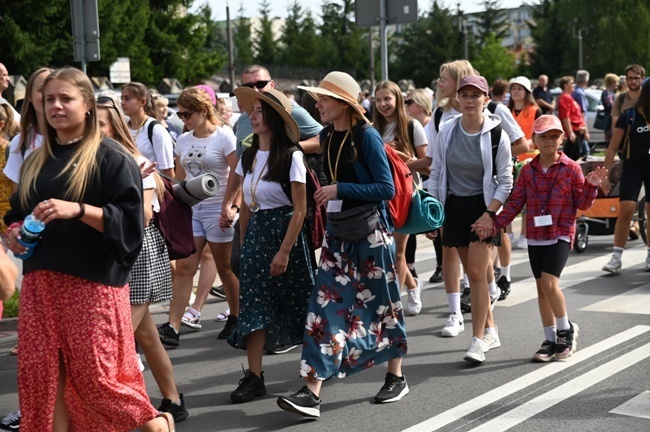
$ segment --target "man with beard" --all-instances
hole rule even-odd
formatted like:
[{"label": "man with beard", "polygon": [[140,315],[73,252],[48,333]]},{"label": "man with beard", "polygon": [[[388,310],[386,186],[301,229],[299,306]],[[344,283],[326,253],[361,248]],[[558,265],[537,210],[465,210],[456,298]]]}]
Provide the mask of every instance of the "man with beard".
[{"label": "man with beard", "polygon": [[628,91],[618,94],[612,108],[611,117],[612,115],[612,123],[614,126],[622,111],[632,107],[638,99],[640,92],[642,83],[645,77],[645,70],[642,66],[635,64],[625,67],[625,80],[628,87]]}]

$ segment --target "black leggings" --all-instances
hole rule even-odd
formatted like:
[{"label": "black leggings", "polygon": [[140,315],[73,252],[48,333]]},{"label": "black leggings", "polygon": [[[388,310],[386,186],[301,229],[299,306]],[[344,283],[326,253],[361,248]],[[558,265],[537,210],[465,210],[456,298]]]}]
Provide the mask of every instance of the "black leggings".
[{"label": "black leggings", "polygon": [[437,267],[442,267],[442,255],[443,257],[442,236],[440,230],[437,230],[438,234],[433,241],[434,249],[435,249],[436,257]]},{"label": "black leggings", "polygon": [[530,265],[535,279],[540,279],[543,272],[553,275],[559,278],[565,266],[569,256],[570,246],[568,242],[561,240],[554,244],[545,246],[528,246],[528,252]]},{"label": "black leggings", "polygon": [[408,239],[407,242],[405,253],[406,262],[409,263],[415,263],[415,257],[417,246],[417,234],[411,234]]}]

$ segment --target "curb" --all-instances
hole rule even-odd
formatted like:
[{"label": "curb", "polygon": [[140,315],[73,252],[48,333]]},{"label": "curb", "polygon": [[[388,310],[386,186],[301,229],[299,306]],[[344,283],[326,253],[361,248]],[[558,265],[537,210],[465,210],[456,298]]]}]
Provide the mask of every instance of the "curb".
[{"label": "curb", "polygon": [[0,322],[0,331],[17,331],[18,325],[18,318],[16,317],[14,318],[9,318],[1,319]]}]

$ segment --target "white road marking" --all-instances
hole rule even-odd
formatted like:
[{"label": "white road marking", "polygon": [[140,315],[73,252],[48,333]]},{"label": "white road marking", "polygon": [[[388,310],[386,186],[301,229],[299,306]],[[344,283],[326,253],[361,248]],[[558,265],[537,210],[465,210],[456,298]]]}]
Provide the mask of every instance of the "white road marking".
[{"label": "white road marking", "polygon": [[606,312],[615,313],[642,314],[650,315],[650,308],[647,306],[650,305],[650,284],[646,284],[637,288],[609,298],[599,302],[590,305],[580,309],[582,311]]},{"label": "white road marking", "polygon": [[575,353],[568,362],[556,362],[546,365],[535,371],[507,383],[425,421],[404,430],[404,432],[432,432],[437,430],[493,403],[530,386],[564,370],[591,358],[616,346],[650,331],[650,326],[639,325],[590,346]]},{"label": "white road marking", "polygon": [[650,419],[650,391],[645,391],[627,402],[610,411],[610,413],[628,416]]},{"label": "white road marking", "polygon": [[[586,282],[600,276],[615,278],[614,274],[608,277],[606,272],[601,271],[602,266],[608,261],[604,256],[599,256],[594,258],[566,267],[563,272],[560,278],[560,288],[563,289]],[[497,305],[501,307],[511,307],[537,298],[536,280],[532,277],[513,283],[511,292],[506,300],[498,302]],[[635,247],[626,250],[623,256],[624,269],[644,263],[648,252],[645,247]]]},{"label": "white road marking", "polygon": [[609,362],[587,372],[544,394],[485,423],[478,427],[471,430],[471,432],[500,432],[505,431],[556,405],[598,383],[645,359],[650,357],[650,342]]}]

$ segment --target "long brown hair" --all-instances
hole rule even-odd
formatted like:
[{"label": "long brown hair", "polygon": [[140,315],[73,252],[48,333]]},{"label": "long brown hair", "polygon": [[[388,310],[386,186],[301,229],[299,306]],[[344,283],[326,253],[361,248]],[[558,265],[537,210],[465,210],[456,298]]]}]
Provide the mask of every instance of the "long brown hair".
[{"label": "long brown hair", "polygon": [[[397,84],[391,81],[384,81],[379,83],[375,89],[375,96],[379,90],[386,90],[392,93],[395,98],[395,109],[396,117],[395,139],[397,143],[397,150],[402,152],[412,157],[414,154],[413,143],[410,142],[410,138],[408,132],[408,124],[410,119],[405,109],[404,101],[401,90]],[[383,136],[386,126],[386,119],[379,111],[376,103],[373,110],[373,125],[379,132]]]},{"label": "long brown hair", "polygon": [[9,104],[5,103],[0,103],[0,122],[4,122],[4,126],[0,130],[0,138],[4,138],[8,140],[12,139],[19,131],[19,129],[15,122],[13,110]]},{"label": "long brown hair", "polygon": [[[21,132],[19,144],[15,151],[20,153],[24,153],[28,146],[29,137],[30,133],[36,133],[35,126],[38,125],[38,116],[35,110],[31,96],[34,88],[34,83],[39,76],[44,73],[50,74],[55,70],[43,67],[33,72],[27,82],[21,115],[20,126]],[[39,125],[42,127],[45,125]]]},{"label": "long brown hair", "polygon": [[122,92],[126,91],[128,94],[141,100],[145,100],[145,104],[143,108],[146,115],[155,119],[156,115],[155,108],[153,104],[153,100],[151,92],[148,87],[141,83],[137,82],[131,82],[126,84],[122,88]]},{"label": "long brown hair", "polygon": [[[87,186],[96,173],[98,168],[97,154],[101,141],[101,135],[98,121],[93,87],[87,75],[75,68],[67,67],[52,72],[44,81],[44,90],[53,80],[62,80],[72,85],[80,91],[88,110],[85,117],[85,124],[83,136],[79,146],[67,162],[58,177],[70,171],[70,177],[66,185],[65,197],[71,201],[79,201],[83,196]],[[21,168],[21,180],[19,184],[19,197],[24,208],[28,208],[28,201],[35,189],[38,176],[47,161],[54,158],[52,147],[57,138],[55,129],[46,121],[44,127],[44,139],[43,146],[33,152],[33,156],[27,159]]]}]

